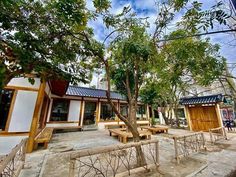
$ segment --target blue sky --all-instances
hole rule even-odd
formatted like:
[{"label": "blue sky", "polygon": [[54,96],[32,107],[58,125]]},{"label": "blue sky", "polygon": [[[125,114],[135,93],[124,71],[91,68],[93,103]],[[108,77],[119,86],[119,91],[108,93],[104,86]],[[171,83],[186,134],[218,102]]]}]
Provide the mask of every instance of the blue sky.
[{"label": "blue sky", "polygon": [[[157,13],[157,9],[155,3],[155,2],[159,2],[162,0],[112,0],[112,6],[110,10],[112,13],[116,14],[122,11],[122,10],[124,6],[130,6],[136,13],[138,17],[149,17],[148,20],[150,24],[150,29],[149,27],[148,31],[151,35],[154,29],[154,24],[156,17]],[[207,35],[209,36],[206,36],[210,38],[212,43],[216,43],[220,45],[221,46],[221,50],[220,51],[222,56],[226,58],[228,63],[236,63],[236,53],[235,49],[236,43],[236,32],[233,34],[222,34]],[[96,39],[103,41],[105,37],[110,31],[106,29],[105,28],[104,26],[101,18],[98,18],[97,20],[89,22],[89,26],[93,27]],[[175,14],[175,18],[174,19],[169,26],[169,31],[171,31],[175,29],[176,21],[177,23],[180,19],[181,21],[182,12]],[[203,9],[209,9],[212,5],[216,4],[216,0],[198,0],[203,2]],[[229,27],[216,24],[213,30],[214,31],[225,29]],[[91,10],[95,9],[93,7],[92,0],[88,0],[87,3],[87,8]],[[234,75],[236,75],[236,68],[234,71]],[[222,1],[228,2],[228,0],[224,0]],[[227,3],[226,6],[227,8]]]}]

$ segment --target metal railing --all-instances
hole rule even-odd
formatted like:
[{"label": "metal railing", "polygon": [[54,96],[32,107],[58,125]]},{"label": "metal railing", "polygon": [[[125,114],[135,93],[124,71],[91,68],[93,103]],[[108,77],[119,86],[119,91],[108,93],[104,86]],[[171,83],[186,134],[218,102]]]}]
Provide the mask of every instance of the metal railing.
[{"label": "metal railing", "polygon": [[[74,176],[82,177],[86,176],[87,177],[101,176],[106,177],[115,176],[120,174],[125,173],[130,176],[132,170],[140,168],[148,169],[149,166],[154,166],[159,167],[159,140],[149,140],[141,142],[136,142],[123,145],[115,145],[96,148],[85,150],[81,150],[70,154],[70,160],[69,177],[76,177]],[[140,156],[143,163],[138,163]]]},{"label": "metal railing", "polygon": [[2,157],[1,156],[0,163],[0,177],[17,177],[20,173],[21,170],[24,166],[25,159],[26,145],[27,139],[24,139],[12,149],[10,153]]}]

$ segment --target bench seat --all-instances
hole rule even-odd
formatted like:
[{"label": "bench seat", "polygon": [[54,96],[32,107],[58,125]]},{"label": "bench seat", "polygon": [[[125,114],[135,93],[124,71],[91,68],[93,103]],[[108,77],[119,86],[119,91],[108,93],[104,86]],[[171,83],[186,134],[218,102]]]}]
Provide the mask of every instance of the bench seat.
[{"label": "bench seat", "polygon": [[43,143],[44,145],[45,150],[48,146],[48,143],[51,139],[53,133],[53,129],[55,128],[49,127],[45,127],[35,138],[35,149],[37,149],[38,143]]},{"label": "bench seat", "polygon": [[163,133],[168,133],[168,127],[162,126],[153,126],[155,127],[149,126],[143,126],[139,128],[143,129],[142,130],[146,129],[150,131],[152,134]]},{"label": "bench seat", "polygon": [[[123,143],[127,143],[129,138],[133,138],[133,136],[131,132],[126,132],[126,128],[122,128],[120,129],[109,129],[110,136],[118,136],[118,140]],[[150,132],[147,130],[139,130],[139,134],[140,138],[151,139],[151,132]]]}]

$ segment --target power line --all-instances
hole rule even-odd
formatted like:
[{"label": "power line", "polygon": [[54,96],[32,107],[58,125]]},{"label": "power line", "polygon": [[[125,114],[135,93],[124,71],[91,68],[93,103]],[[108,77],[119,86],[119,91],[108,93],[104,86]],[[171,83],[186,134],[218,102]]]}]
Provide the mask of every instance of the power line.
[{"label": "power line", "polygon": [[183,36],[176,37],[167,39],[162,39],[155,42],[163,42],[175,40],[187,38],[192,37],[197,37],[206,35],[210,35],[214,34],[223,33],[235,32],[236,30],[236,29],[227,29],[229,30],[224,30],[209,32],[196,34]]}]

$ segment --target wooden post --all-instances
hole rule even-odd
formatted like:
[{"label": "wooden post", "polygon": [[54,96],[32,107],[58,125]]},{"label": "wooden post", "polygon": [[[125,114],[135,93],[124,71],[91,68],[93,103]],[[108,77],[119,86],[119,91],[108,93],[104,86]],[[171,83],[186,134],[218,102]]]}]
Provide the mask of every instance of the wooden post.
[{"label": "wooden post", "polygon": [[149,126],[151,121],[150,120],[149,106],[147,103],[146,108],[146,118],[149,122]]},{"label": "wooden post", "polygon": [[221,115],[220,110],[219,104],[216,104],[215,107],[216,112],[219,125],[219,127],[223,127],[224,125],[223,124],[223,120]]},{"label": "wooden post", "polygon": [[213,137],[211,129],[209,131],[210,135],[210,139],[212,144],[215,143],[213,141]]},{"label": "wooden post", "polygon": [[185,106],[186,117],[190,131],[192,131],[192,124],[190,115],[189,111],[189,107],[187,106]]},{"label": "wooden post", "polygon": [[81,104],[80,117],[80,126],[83,126],[84,112],[85,106],[85,102],[82,98]]},{"label": "wooden post", "polygon": [[225,128],[226,127],[222,127],[223,131],[223,135],[226,140],[228,139],[227,134]]},{"label": "wooden post", "polygon": [[201,132],[202,142],[203,140],[203,144],[204,150],[206,148],[205,143],[205,138],[203,132]]},{"label": "wooden post", "polygon": [[177,138],[175,137],[173,137],[174,141],[175,152],[175,156],[178,164],[180,163],[178,152]]},{"label": "wooden post", "polygon": [[[118,105],[117,103],[118,108],[117,106],[119,112],[121,113],[121,107],[120,100],[118,100]],[[117,115],[117,120],[118,126],[120,124],[120,120]]]},{"label": "wooden post", "polygon": [[101,103],[99,98],[96,106],[96,124],[97,126],[100,121],[100,117],[101,107]]},{"label": "wooden post", "polygon": [[70,161],[69,172],[69,177],[74,177],[75,175],[75,168],[76,160],[75,159],[71,159],[70,157]]},{"label": "wooden post", "polygon": [[158,167],[160,163],[159,154],[159,142],[158,140],[155,144],[155,156]]},{"label": "wooden post", "polygon": [[24,141],[24,144],[22,146],[22,157],[21,159],[24,163],[25,161],[26,153],[26,149],[27,141],[26,139],[22,141]]},{"label": "wooden post", "polygon": [[[120,111],[120,104],[118,99],[116,106],[116,107],[118,111],[119,113]],[[115,113],[115,122],[116,120],[119,125],[119,119],[117,115]]]},{"label": "wooden post", "polygon": [[27,146],[27,152],[29,153],[33,151],[34,143],[34,138],[35,138],[38,126],[38,123],[40,115],[40,111],[43,101],[46,84],[46,80],[45,82],[44,78],[40,85],[36,101],[35,106],[35,107],[32,120],[29,135]]}]

